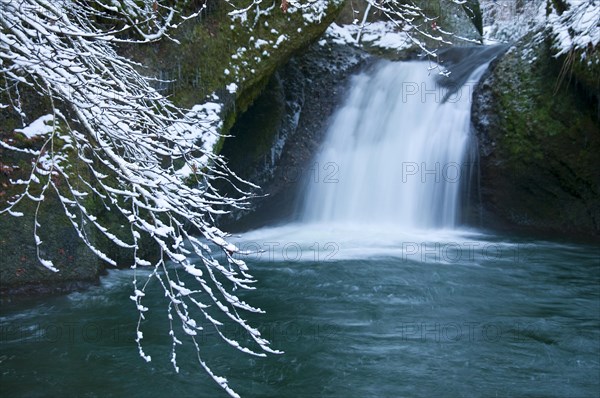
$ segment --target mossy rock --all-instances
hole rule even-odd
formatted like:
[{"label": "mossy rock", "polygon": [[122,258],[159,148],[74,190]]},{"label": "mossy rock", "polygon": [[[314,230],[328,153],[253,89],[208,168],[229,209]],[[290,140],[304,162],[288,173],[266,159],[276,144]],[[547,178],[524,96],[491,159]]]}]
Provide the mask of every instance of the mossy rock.
[{"label": "mossy rock", "polygon": [[[216,93],[225,105],[224,132],[228,131],[240,113],[244,112],[262,91],[276,69],[288,61],[292,55],[317,39],[333,21],[344,6],[342,1],[331,1],[322,20],[308,24],[299,11],[284,13],[276,7],[268,14],[256,19],[253,11],[249,11],[249,22],[232,21],[228,14],[235,9],[226,3],[215,5],[207,13],[203,13],[196,19],[183,23],[174,33],[174,37],[179,43],[167,40],[140,46],[123,47],[123,52],[145,65],[143,73],[171,81],[158,86],[159,90],[171,97],[175,103],[183,107],[189,107],[205,101],[209,95]],[[234,94],[225,91],[225,86],[233,82],[239,86]],[[248,2],[237,0],[230,2],[240,8]],[[269,46],[262,46],[263,42],[270,42]],[[285,34],[285,39],[280,39]]]},{"label": "mossy rock", "polygon": [[[205,102],[209,94],[216,93],[225,106],[223,133],[227,131],[263,90],[274,71],[294,54],[318,38],[341,10],[342,1],[331,2],[322,20],[307,24],[300,13],[283,13],[277,7],[268,15],[261,17],[255,26],[232,22],[228,14],[231,10],[226,2],[209,1],[207,10],[196,20],[185,23],[174,34],[180,44],[166,40],[151,44],[121,47],[119,51],[143,64],[142,73],[171,81],[157,84],[158,89],[171,97],[176,104],[185,107]],[[0,228],[5,232],[0,239],[0,290],[2,294],[64,292],[96,282],[106,265],[82,243],[65,215],[57,196],[48,194],[43,202],[39,221],[42,226],[40,236],[44,242],[40,247],[40,256],[52,260],[60,272],[55,273],[45,268],[39,263],[33,235],[33,219],[36,203],[24,202],[18,210],[26,214],[18,218],[0,214]],[[30,159],[8,150],[0,149],[2,163],[8,165],[0,177],[0,206],[19,192],[19,186],[11,186],[10,179],[25,178],[31,167]],[[13,145],[38,149],[41,143],[14,133],[14,129],[23,126],[20,118],[4,109],[0,113],[0,139],[11,140]],[[111,232],[128,242],[127,221],[117,213],[105,210],[101,203],[90,200],[86,203]],[[101,234],[89,230],[89,237],[93,245],[116,260],[119,266],[131,265],[132,251],[116,248]],[[23,109],[32,121],[44,114],[50,113],[48,100],[24,88],[21,98]],[[148,259],[157,257],[156,245],[143,240],[137,256]],[[283,33],[287,36],[276,48],[267,52],[257,44],[258,40],[275,40]],[[87,169],[73,156],[70,163],[74,173],[85,173]],[[228,62],[240,47],[246,47],[246,51],[237,59],[238,63],[233,67]],[[239,86],[235,94],[228,93],[224,86],[235,81]],[[231,3],[241,5],[244,1],[236,0]],[[264,147],[256,147],[257,151],[264,152]],[[223,145],[222,140],[217,146],[216,151]],[[231,69],[229,76],[224,70]]]},{"label": "mossy rock", "polygon": [[[7,213],[0,214],[0,228],[3,232],[0,237],[0,295],[4,297],[16,294],[49,293],[57,293],[81,288],[91,283],[96,283],[105,265],[82,243],[72,225],[64,213],[61,203],[53,190],[49,189],[40,203],[28,199],[22,200],[13,210],[17,213],[22,213],[23,217],[15,217]],[[11,181],[28,179],[31,168],[32,156],[17,152],[0,148],[0,208],[5,209],[9,202],[24,190],[23,185],[13,185]],[[46,138],[40,137],[28,138],[13,130],[23,125],[19,116],[9,113],[6,109],[1,112],[0,139],[13,146],[30,149],[39,150]],[[51,113],[49,105],[30,90],[25,89],[21,91],[25,112],[29,117],[25,121],[26,125],[44,114]],[[73,157],[70,163],[73,175],[85,173],[85,167]],[[38,256],[46,260],[51,260],[59,272],[53,272],[41,265]],[[42,242],[40,246],[36,246],[34,238],[34,219],[37,212],[39,226],[36,232]],[[39,197],[43,180],[40,184],[32,186],[31,194]],[[86,187],[77,185],[79,181],[75,178],[70,182],[82,193]],[[91,239],[95,236],[93,231],[89,231]],[[60,187],[61,181],[56,179],[56,184]],[[61,145],[60,140],[56,140],[56,145]]]},{"label": "mossy rock", "polygon": [[492,65],[476,91],[472,118],[480,140],[483,207],[508,225],[542,231],[549,231],[600,237],[600,159],[600,127],[597,96],[590,96],[588,90],[580,81],[560,78],[564,60],[553,57],[550,41],[532,44],[533,32],[518,43],[503,57]]}]

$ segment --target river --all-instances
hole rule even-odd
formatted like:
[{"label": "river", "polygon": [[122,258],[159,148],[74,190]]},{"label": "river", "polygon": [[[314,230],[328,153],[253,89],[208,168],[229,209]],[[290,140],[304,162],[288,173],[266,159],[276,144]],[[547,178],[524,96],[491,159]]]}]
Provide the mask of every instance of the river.
[{"label": "river", "polygon": [[[242,299],[267,311],[247,317],[281,353],[262,358],[245,355],[224,344],[210,325],[197,337],[201,354],[216,374],[228,377],[230,385],[243,397],[597,397],[600,390],[600,269],[597,246],[520,237],[461,226],[460,204],[464,199],[462,165],[469,164],[469,97],[440,95],[425,63],[382,63],[369,74],[356,77],[353,88],[334,121],[322,150],[315,159],[316,169],[307,184],[302,216],[294,223],[251,231],[231,240],[240,248],[257,252],[245,257],[257,281],[256,290],[238,293]],[[140,358],[134,341],[137,311],[131,299],[133,271],[110,271],[97,287],[63,296],[5,302],[0,309],[0,390],[5,397],[67,396],[88,397],[203,397],[226,396],[223,390],[199,368],[194,347],[187,340],[176,352],[180,373],[173,371],[166,307],[160,286],[150,286],[143,304],[150,308],[143,324],[145,351],[154,358],[148,364]],[[244,341],[239,330],[225,325],[223,333]],[[470,81],[476,81],[484,69],[476,69]],[[412,96],[416,107],[404,104]]]}]

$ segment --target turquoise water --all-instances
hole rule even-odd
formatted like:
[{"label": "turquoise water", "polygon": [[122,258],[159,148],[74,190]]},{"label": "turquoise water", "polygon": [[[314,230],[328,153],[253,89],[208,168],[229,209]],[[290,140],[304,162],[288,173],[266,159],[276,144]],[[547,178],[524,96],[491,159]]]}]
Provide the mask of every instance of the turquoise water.
[{"label": "turquoise water", "polygon": [[[316,164],[327,173],[309,188],[304,210],[303,223],[252,231],[232,240],[242,249],[257,252],[245,258],[258,282],[254,291],[238,292],[243,300],[267,312],[246,317],[282,354],[260,358],[246,355],[225,344],[209,325],[196,337],[202,357],[217,375],[228,377],[229,385],[243,397],[427,397],[600,397],[600,246],[528,240],[471,230],[452,230],[459,220],[460,186],[458,179],[440,177],[436,171],[463,164],[470,141],[470,98],[441,104],[430,98],[435,82],[424,64],[381,64],[373,76],[360,75],[341,110],[344,116],[336,118]],[[167,303],[157,282],[149,286],[142,304],[149,308],[142,326],[145,352],[153,358],[148,364],[139,356],[135,340],[138,315],[132,296],[134,271],[111,271],[95,288],[64,296],[3,303],[0,307],[0,397],[226,397],[226,393],[200,368],[194,347],[177,325],[175,329],[183,343],[177,351],[178,374],[172,366]],[[247,343],[247,336],[227,323],[220,330],[230,338]],[[406,87],[425,87],[425,91],[413,96],[414,104],[405,104]],[[471,76],[476,80],[484,70],[480,68]]]},{"label": "turquoise water", "polygon": [[[519,240],[475,233],[439,233],[430,239],[417,235],[404,235],[395,240],[366,233],[361,247],[351,235],[334,241],[335,230],[314,235],[283,228],[249,233],[238,245],[270,245],[273,250],[247,260],[258,282],[257,290],[241,294],[246,301],[267,310],[267,314],[248,317],[283,354],[260,358],[247,356],[221,343],[213,330],[198,336],[203,357],[217,374],[228,377],[231,386],[244,397],[597,397],[600,391],[600,271],[598,246]],[[138,355],[134,339],[137,314],[131,295],[132,271],[112,271],[96,288],[65,296],[2,304],[0,315],[0,392],[3,397],[68,396],[89,397],[212,397],[227,396],[197,364],[194,350],[187,340],[178,351],[179,375],[170,364],[171,341],[167,333],[166,305],[157,286],[151,287],[144,304],[150,308],[148,320],[143,326],[146,350],[154,359],[147,364]],[[236,329],[224,327],[229,336],[243,338]],[[302,256],[289,252],[292,245]]]}]

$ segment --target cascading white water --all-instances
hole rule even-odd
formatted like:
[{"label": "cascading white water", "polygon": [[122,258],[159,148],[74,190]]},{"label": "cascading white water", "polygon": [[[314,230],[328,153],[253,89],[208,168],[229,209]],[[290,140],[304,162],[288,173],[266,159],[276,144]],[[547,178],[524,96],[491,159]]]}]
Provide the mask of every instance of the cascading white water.
[{"label": "cascading white water", "polygon": [[321,151],[314,162],[315,179],[309,186],[302,214],[303,221],[367,225],[388,225],[407,229],[452,228],[457,224],[461,182],[468,178],[468,166],[464,160],[469,145],[470,123],[471,89],[485,71],[487,65],[481,66],[472,73],[466,84],[443,102],[447,91],[436,84],[436,72],[431,72],[426,62],[412,62],[398,63],[386,62],[377,66],[375,72],[355,77],[347,99],[333,119]]}]

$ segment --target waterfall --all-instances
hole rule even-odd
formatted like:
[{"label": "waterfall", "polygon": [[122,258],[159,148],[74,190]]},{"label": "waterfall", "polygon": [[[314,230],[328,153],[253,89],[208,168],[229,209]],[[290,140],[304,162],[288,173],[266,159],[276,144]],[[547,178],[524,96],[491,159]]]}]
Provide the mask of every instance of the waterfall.
[{"label": "waterfall", "polygon": [[436,82],[437,72],[429,70],[430,64],[425,62],[385,62],[375,65],[374,70],[354,77],[346,99],[333,118],[321,150],[315,159],[302,210],[302,221],[377,226],[387,225],[407,229],[454,228],[459,221],[461,184],[468,182],[470,167],[467,156],[470,139],[470,114],[472,91],[476,83],[487,68],[487,64],[479,66],[460,88],[443,87]]}]

